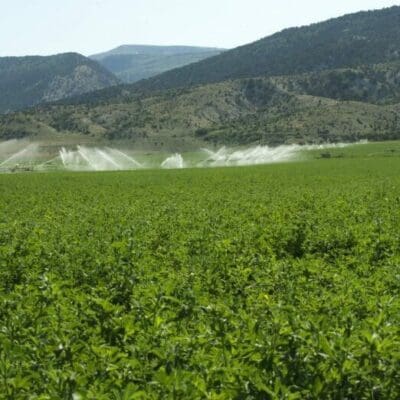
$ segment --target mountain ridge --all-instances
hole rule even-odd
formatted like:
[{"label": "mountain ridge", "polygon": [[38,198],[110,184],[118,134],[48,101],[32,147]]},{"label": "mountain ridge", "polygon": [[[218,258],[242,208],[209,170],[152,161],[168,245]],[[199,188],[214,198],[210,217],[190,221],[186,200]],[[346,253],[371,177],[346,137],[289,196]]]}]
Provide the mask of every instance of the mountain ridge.
[{"label": "mountain ridge", "polygon": [[213,56],[222,53],[224,49],[208,47],[184,46],[166,46],[144,45],[123,45],[109,51],[90,56],[90,58],[98,62],[118,77],[122,81],[126,83],[131,83],[154,76],[172,69],[178,68]]},{"label": "mountain ridge", "polygon": [[359,12],[300,27],[289,28],[254,42],[225,52],[219,55],[182,68],[166,72],[153,78],[139,82],[134,87],[139,90],[159,90],[196,85],[197,84],[221,82],[225,80],[249,77],[290,75],[329,69],[352,67],[364,64],[372,64],[400,59],[400,5],[379,10]]},{"label": "mountain ridge", "polygon": [[148,54],[160,54],[167,55],[193,53],[198,52],[200,53],[210,51],[223,51],[226,49],[215,47],[201,46],[179,45],[153,45],[131,44],[124,44],[107,51],[91,55],[88,57],[97,60],[109,56],[109,55],[134,54],[138,52]]}]

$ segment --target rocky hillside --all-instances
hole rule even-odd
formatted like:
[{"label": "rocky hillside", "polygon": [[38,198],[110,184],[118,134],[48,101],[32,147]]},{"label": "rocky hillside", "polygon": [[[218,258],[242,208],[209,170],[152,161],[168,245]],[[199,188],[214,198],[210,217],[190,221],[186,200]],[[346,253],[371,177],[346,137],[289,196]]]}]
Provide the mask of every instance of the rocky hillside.
[{"label": "rocky hillside", "polygon": [[[113,89],[114,95],[101,101],[81,103],[63,102],[0,118],[0,138],[28,137],[37,138],[44,134],[50,137],[55,135],[69,137],[75,135],[96,140],[127,141],[152,147],[168,144],[177,149],[190,144],[198,146],[202,143],[225,144],[240,144],[259,143],[270,144],[351,141],[363,139],[375,140],[400,139],[400,88],[398,84],[399,64],[395,63],[390,65],[379,65],[362,68],[326,71],[319,79],[312,74],[266,78],[249,78],[182,89],[176,89],[145,95],[118,88]],[[341,81],[347,89],[337,93],[333,89],[341,86],[337,83]],[[331,99],[324,95],[331,92]]]},{"label": "rocky hillside", "polygon": [[8,57],[0,58],[0,114],[32,106],[44,102],[53,101],[105,88],[119,83],[118,79],[111,73],[96,62],[76,53],[66,53],[58,55],[46,57],[33,56],[23,57]]}]

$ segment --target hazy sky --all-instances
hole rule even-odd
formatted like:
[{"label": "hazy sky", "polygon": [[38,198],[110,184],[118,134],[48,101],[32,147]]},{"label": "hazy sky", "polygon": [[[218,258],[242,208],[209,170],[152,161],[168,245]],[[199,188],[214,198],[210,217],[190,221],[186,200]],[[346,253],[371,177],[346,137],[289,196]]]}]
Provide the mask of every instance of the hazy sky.
[{"label": "hazy sky", "polygon": [[44,55],[70,51],[76,51],[86,55],[107,50],[122,44],[157,44],[161,45],[178,44],[222,47],[229,48],[248,43],[276,32],[284,28],[312,23],[359,10],[375,9],[400,4],[394,0],[247,0],[0,0],[0,56],[36,54]]}]

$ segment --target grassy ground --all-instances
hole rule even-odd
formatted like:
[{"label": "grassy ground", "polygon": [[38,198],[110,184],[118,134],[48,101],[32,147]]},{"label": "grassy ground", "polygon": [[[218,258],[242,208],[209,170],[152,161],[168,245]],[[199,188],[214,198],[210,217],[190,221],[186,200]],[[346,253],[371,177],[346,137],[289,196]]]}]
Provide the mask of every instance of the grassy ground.
[{"label": "grassy ground", "polygon": [[256,167],[92,173],[64,173],[0,175],[0,399],[205,399],[398,399],[400,395],[400,305],[398,294],[400,287],[400,162],[398,142],[331,150],[331,158],[321,158],[319,150],[306,162]]},{"label": "grassy ground", "polygon": [[400,141],[388,141],[386,142],[373,142],[365,144],[359,144],[341,148],[340,147],[323,150],[313,150],[307,152],[307,158],[355,158],[373,158],[396,157],[400,157]]}]

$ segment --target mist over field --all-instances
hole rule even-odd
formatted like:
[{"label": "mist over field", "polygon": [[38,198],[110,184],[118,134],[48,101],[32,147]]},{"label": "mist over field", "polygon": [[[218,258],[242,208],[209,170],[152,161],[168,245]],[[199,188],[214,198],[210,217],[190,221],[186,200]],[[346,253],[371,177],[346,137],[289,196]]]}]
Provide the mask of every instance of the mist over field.
[{"label": "mist over field", "polygon": [[109,147],[91,147],[80,145],[70,148],[62,147],[54,154],[45,159],[39,143],[32,143],[22,140],[11,140],[4,142],[0,142],[0,171],[6,171],[29,167],[33,170],[42,171],[58,169],[63,169],[71,171],[116,171],[142,169],[171,169],[243,166],[288,162],[297,160],[304,151],[319,149],[341,148],[351,145],[346,143],[315,145],[286,145],[274,147],[266,146],[255,146],[244,148],[232,148],[224,146],[215,151],[204,147],[195,153],[195,157],[191,154],[185,154],[175,153],[167,156],[160,162],[149,160],[142,162],[138,161],[132,154],[139,154],[132,149],[128,151]]}]

